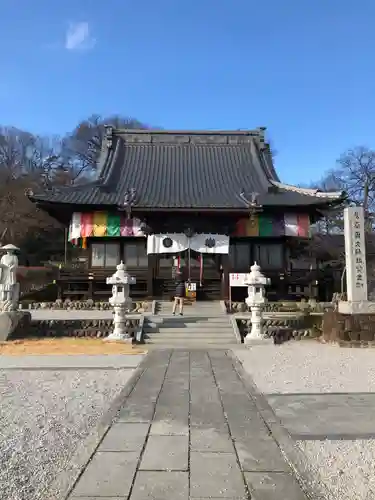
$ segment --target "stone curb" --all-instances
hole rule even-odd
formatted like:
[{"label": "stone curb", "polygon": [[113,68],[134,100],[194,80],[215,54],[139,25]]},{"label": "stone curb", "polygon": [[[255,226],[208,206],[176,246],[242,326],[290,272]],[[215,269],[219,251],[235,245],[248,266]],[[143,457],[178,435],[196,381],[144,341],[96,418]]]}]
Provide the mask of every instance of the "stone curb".
[{"label": "stone curb", "polygon": [[220,307],[222,311],[222,312],[226,313],[228,312],[227,309],[226,305],[224,300],[220,300]]},{"label": "stone curb", "polygon": [[238,344],[242,344],[242,338],[238,324],[236,319],[234,316],[230,316],[232,317],[229,317],[230,322],[233,329],[234,334],[237,340]]},{"label": "stone curb", "polygon": [[151,315],[153,316],[157,314],[157,306],[158,302],[157,300],[153,300],[151,304]]},{"label": "stone curb", "polygon": [[144,343],[144,329],[145,317],[146,316],[142,315],[139,321],[137,329],[134,335],[133,343],[143,344]]},{"label": "stone curb", "polygon": [[311,473],[306,466],[306,458],[302,451],[297,447],[292,438],[280,421],[269,404],[265,396],[261,393],[251,377],[244,368],[241,362],[233,351],[229,351],[228,354],[232,359],[234,368],[241,379],[251,398],[254,402],[258,411],[271,432],[281,451],[286,461],[292,469],[296,477],[306,496],[310,500],[326,500],[326,495],[319,487],[315,478]]},{"label": "stone curb", "polygon": [[48,490],[44,495],[44,500],[67,500],[74,486],[86,467],[87,464],[95,452],[111,426],[116,415],[119,411],[141,377],[146,369],[146,362],[148,355],[146,354],[141,362],[135,370],[117,397],[114,399],[107,412],[103,415],[95,429],[79,444],[73,456],[71,457],[70,462],[75,464],[74,470],[62,470],[57,476]]}]

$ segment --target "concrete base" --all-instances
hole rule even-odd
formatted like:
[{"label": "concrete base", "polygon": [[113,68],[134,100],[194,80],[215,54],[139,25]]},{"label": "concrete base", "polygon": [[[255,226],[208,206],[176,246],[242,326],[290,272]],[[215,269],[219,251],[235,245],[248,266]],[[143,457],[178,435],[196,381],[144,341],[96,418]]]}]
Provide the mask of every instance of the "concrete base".
[{"label": "concrete base", "polygon": [[26,324],[31,321],[31,314],[27,312],[19,311],[9,311],[5,312],[0,312],[0,341],[5,341],[9,339],[14,332],[21,321],[25,321],[25,325]]},{"label": "concrete base", "polygon": [[247,335],[244,340],[244,344],[247,346],[253,346],[266,345],[270,345],[274,343],[273,340],[273,338],[264,338],[266,337],[260,338],[250,338],[249,335]]},{"label": "concrete base", "polygon": [[134,338],[124,334],[116,334],[112,333],[104,340],[109,341],[114,341],[128,343],[133,343]]},{"label": "concrete base", "polygon": [[361,301],[355,302],[343,301],[338,302],[338,312],[342,314],[375,314],[375,302],[369,301]]}]

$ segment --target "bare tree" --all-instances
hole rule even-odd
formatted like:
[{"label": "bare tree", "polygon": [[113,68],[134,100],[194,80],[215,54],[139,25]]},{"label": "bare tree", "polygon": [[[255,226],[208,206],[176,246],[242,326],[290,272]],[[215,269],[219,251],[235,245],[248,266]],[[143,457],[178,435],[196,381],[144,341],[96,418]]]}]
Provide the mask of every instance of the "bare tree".
[{"label": "bare tree", "polygon": [[54,172],[57,167],[60,149],[60,141],[56,138],[41,138],[13,127],[2,127],[0,131],[0,208],[1,212],[0,227],[0,234],[4,234],[3,240],[19,244],[29,233],[36,235],[48,228],[56,226],[56,222],[42,212],[25,197],[25,189],[39,189],[45,182],[47,177],[56,177]]},{"label": "bare tree", "polygon": [[74,166],[75,170],[75,180],[84,174],[89,175],[96,171],[97,163],[100,154],[105,131],[105,125],[111,125],[117,128],[144,129],[148,129],[148,126],[133,118],[122,117],[117,115],[103,118],[98,115],[93,115],[79,124],[72,133],[68,135],[64,142],[63,156],[68,159],[70,164]]},{"label": "bare tree", "polygon": [[368,232],[372,231],[374,223],[375,207],[375,151],[363,146],[347,150],[337,161],[337,166],[326,174],[319,182],[313,183],[311,187],[318,188],[325,191],[342,191],[346,193],[346,198],[345,202],[335,207],[329,207],[326,211],[322,212],[322,218],[317,225],[318,231],[327,234],[333,234],[343,232],[343,209],[345,205],[360,205],[364,207],[365,213],[365,227]]},{"label": "bare tree", "polygon": [[[343,232],[343,210],[349,201],[345,198],[340,203],[336,203],[332,206],[331,204],[325,209],[320,210],[321,219],[316,223],[316,232],[322,234],[337,234]],[[327,192],[331,192],[344,191],[342,184],[339,181],[337,177],[336,171],[332,170],[326,174],[317,182],[312,183],[306,187],[317,189]]]},{"label": "bare tree", "polygon": [[41,189],[73,184],[88,178],[95,172],[105,130],[104,124],[110,124],[118,128],[149,128],[136,120],[116,116],[103,119],[96,115],[79,124],[72,133],[63,138],[54,136],[40,137],[13,127],[0,127],[0,233],[3,243],[11,242],[26,248],[31,252],[35,251],[35,241],[40,249],[37,254],[44,255],[49,252],[51,242],[59,242],[61,237],[61,247],[64,248],[63,227],[27,199],[25,192],[30,189],[37,192]]},{"label": "bare tree", "polygon": [[336,182],[347,193],[349,203],[363,206],[365,212],[366,222],[366,228],[368,231],[372,229],[374,221],[375,207],[375,151],[363,146],[347,150],[338,160],[338,168],[333,171],[332,175]]},{"label": "bare tree", "polygon": [[[65,163],[65,159],[61,156],[63,141],[58,137],[40,137],[13,127],[0,127],[0,167],[3,178],[13,179],[27,176],[35,180],[37,179],[42,180],[45,175],[53,176],[53,172],[62,168],[70,168],[69,162]],[[3,175],[7,172],[7,176]]]}]

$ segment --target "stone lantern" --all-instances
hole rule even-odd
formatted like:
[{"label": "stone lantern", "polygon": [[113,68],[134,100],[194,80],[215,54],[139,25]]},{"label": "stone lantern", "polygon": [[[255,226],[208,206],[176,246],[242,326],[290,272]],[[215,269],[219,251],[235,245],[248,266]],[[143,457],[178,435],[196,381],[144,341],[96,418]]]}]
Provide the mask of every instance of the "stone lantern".
[{"label": "stone lantern", "polygon": [[114,320],[113,318],[114,329],[112,333],[108,336],[107,340],[119,340],[130,341],[132,340],[128,332],[126,332],[126,313],[130,311],[132,305],[132,301],[129,295],[131,285],[136,283],[135,277],[131,277],[127,271],[123,261],[117,267],[116,271],[112,276],[107,278],[106,282],[108,285],[112,285],[112,295],[109,299],[109,303],[113,306],[114,310]]},{"label": "stone lantern", "polygon": [[257,340],[264,340],[263,331],[263,325],[262,310],[267,300],[265,296],[265,286],[270,284],[270,279],[265,277],[261,272],[259,264],[258,266],[256,262],[254,264],[250,269],[250,273],[247,277],[245,284],[248,285],[248,296],[245,301],[251,312],[251,332],[249,332],[245,338],[245,343],[247,344]]}]

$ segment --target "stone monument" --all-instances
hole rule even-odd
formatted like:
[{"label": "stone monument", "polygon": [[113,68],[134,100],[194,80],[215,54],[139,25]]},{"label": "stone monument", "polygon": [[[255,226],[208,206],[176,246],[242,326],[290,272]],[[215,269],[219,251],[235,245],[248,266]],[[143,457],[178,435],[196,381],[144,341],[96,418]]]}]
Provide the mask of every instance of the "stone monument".
[{"label": "stone monument", "polygon": [[255,262],[253,266],[251,266],[250,271],[251,271],[246,280],[245,283],[248,287],[248,296],[246,299],[246,303],[251,311],[251,331],[246,336],[244,342],[246,344],[252,344],[258,341],[267,341],[263,333],[263,324],[262,311],[267,300],[265,296],[265,286],[270,284],[270,279],[265,277],[261,272],[259,265]]},{"label": "stone monument", "polygon": [[20,284],[17,280],[18,259],[15,252],[20,250],[16,246],[9,244],[0,248],[0,250],[7,252],[0,258],[0,340],[3,341],[8,339],[20,323],[21,320],[27,319],[29,321],[24,321],[23,328],[27,328],[27,323],[31,322],[31,316],[29,312],[18,311],[20,294]]},{"label": "stone monument", "polygon": [[109,303],[114,307],[114,316],[113,320],[114,328],[113,332],[107,337],[107,340],[119,340],[127,342],[132,342],[132,339],[130,335],[126,330],[126,313],[131,310],[132,300],[130,297],[130,285],[135,284],[136,280],[135,277],[131,277],[127,271],[125,266],[122,261],[117,267],[116,272],[111,277],[107,278],[106,282],[108,285],[112,285],[112,295],[109,300]]},{"label": "stone monument", "polygon": [[18,258],[15,252],[20,250],[16,246],[9,244],[0,248],[7,253],[1,257],[0,262],[0,311],[14,311],[18,309],[19,298],[20,294],[20,285],[17,281]]},{"label": "stone monument", "polygon": [[344,225],[345,247],[346,276],[347,292],[347,301],[339,301],[338,306],[338,312],[345,314],[358,314],[375,313],[375,302],[368,301],[366,258],[366,253],[364,223],[364,211],[363,207],[348,207],[344,209]]}]

